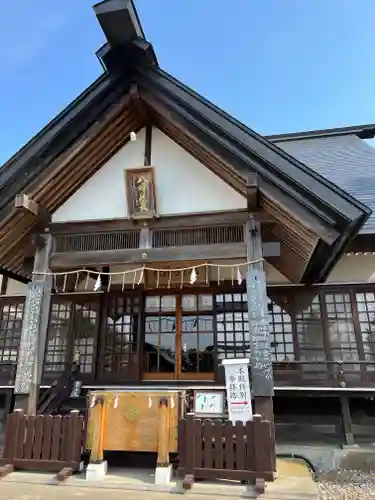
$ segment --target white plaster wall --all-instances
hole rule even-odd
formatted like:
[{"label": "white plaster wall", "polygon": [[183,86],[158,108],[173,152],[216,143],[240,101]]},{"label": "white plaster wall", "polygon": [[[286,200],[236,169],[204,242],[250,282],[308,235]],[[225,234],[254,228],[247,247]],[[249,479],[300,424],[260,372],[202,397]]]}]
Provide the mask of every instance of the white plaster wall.
[{"label": "white plaster wall", "polygon": [[340,260],[329,276],[326,282],[329,283],[356,283],[375,282],[375,255],[345,255]]},{"label": "white plaster wall", "polygon": [[[18,281],[9,278],[6,291],[6,295],[26,295],[27,285]],[[1,287],[1,281],[2,283],[3,276],[1,276],[0,285]]]},{"label": "white plaster wall", "polygon": [[[235,191],[198,161],[159,130],[154,127],[152,137],[151,163],[155,170],[157,208],[160,215],[168,215],[233,210],[246,208],[246,202],[244,197]],[[102,220],[128,217],[127,209],[124,171],[128,169],[143,168],[144,160],[143,154],[145,135],[144,129],[137,134],[137,140],[126,144],[92,177],[52,215],[53,222],[59,222],[93,220]]]},{"label": "white plaster wall", "polygon": [[145,133],[144,129],[138,133],[137,142],[130,142],[123,147],[95,174],[74,193],[52,216],[52,222],[60,222],[94,220],[101,220],[119,218],[123,218],[127,216],[126,202],[125,197],[125,178],[124,173],[125,169],[134,168],[144,164],[142,148],[144,147]]}]

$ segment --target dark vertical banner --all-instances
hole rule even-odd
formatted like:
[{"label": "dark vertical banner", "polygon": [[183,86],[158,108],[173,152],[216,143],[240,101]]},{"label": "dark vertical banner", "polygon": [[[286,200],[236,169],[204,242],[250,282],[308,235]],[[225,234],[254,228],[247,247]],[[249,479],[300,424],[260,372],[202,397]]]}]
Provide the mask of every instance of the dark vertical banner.
[{"label": "dark vertical banner", "polygon": [[28,284],[26,296],[24,318],[23,318],[20,348],[18,357],[17,370],[14,390],[15,394],[29,394],[34,375],[35,365],[39,347],[39,333],[45,283],[43,280],[36,280]]},{"label": "dark vertical banner", "polygon": [[247,286],[248,310],[248,315],[251,351],[250,355],[251,375],[251,386],[252,396],[273,396],[274,390],[271,349],[266,288],[266,279],[264,270],[255,267],[255,265],[250,265],[248,270],[246,282]]}]

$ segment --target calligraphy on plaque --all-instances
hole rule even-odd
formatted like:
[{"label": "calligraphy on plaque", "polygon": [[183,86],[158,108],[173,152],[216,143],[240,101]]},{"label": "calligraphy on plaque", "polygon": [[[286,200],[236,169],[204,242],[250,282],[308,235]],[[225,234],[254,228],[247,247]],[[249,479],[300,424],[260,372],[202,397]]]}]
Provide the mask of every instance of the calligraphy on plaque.
[{"label": "calligraphy on plaque", "polygon": [[268,314],[266,288],[265,283],[265,271],[252,268],[247,275],[248,318],[250,333],[251,357],[251,369],[252,391],[253,396],[272,396],[274,392],[272,362]]},{"label": "calligraphy on plaque", "polygon": [[125,172],[126,193],[129,217],[136,219],[146,219],[155,217],[157,213],[156,209],[155,182],[154,170],[151,166],[146,168],[127,170]]},{"label": "calligraphy on plaque", "polygon": [[223,415],[224,411],[224,392],[220,391],[216,392],[212,391],[197,390],[194,394],[194,413],[198,416],[219,416]]},{"label": "calligraphy on plaque", "polygon": [[39,327],[43,300],[45,281],[35,281],[28,284],[26,296],[24,318],[23,318],[21,338],[14,392],[17,394],[28,394],[30,391],[35,365],[35,359],[38,352],[38,347]]}]

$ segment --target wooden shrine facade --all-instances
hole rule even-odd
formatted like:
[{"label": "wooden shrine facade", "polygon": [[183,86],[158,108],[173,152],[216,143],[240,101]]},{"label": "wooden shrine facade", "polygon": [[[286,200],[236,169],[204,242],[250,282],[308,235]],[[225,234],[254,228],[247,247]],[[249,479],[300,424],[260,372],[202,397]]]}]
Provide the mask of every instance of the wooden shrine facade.
[{"label": "wooden shrine facade", "polygon": [[[76,293],[54,294],[52,298],[43,369],[42,384],[48,385],[67,368],[79,350],[80,356],[80,377],[85,385],[110,386],[157,382],[177,383],[190,386],[215,383],[221,385],[220,358],[248,355],[248,342],[247,301],[245,287],[226,282],[203,287],[153,290],[131,289],[97,293]],[[373,387],[375,380],[375,284],[302,287],[268,287],[268,308],[270,323],[272,357],[276,389],[300,387],[365,388]],[[0,385],[13,385],[20,342],[25,297],[2,296],[1,301]]]},{"label": "wooden shrine facade", "polygon": [[[256,411],[272,422],[273,366],[276,386],[364,387],[372,384],[372,288],[331,289],[322,285],[351,244],[372,213],[367,206],[252,129],[246,127],[160,68],[153,46],[146,38],[132,1],[104,0],[93,8],[107,43],[96,52],[105,72],[0,169],[0,273],[27,284],[26,298],[2,298],[0,364],[5,363],[6,384],[11,385],[16,361],[15,406],[32,414],[36,411],[40,385],[51,383],[79,355],[82,381],[87,385],[120,385],[144,383],[223,384],[220,360],[226,357],[250,357],[251,385]],[[267,289],[266,263],[296,287]],[[188,268],[195,278],[191,281],[180,268]],[[222,275],[220,265],[232,270]]]}]

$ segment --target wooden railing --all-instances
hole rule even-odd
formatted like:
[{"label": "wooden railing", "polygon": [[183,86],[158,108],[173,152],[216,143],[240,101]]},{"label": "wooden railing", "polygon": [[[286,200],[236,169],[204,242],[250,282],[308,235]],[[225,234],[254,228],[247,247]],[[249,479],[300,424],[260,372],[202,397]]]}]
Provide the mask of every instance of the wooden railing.
[{"label": "wooden railing", "polygon": [[5,431],[3,456],[0,460],[0,465],[29,470],[40,470],[58,473],[65,476],[82,468],[81,457],[83,450],[85,435],[84,418],[74,411],[63,417],[59,415],[43,415],[29,416],[18,410],[8,416]]},{"label": "wooden railing", "polygon": [[255,415],[254,420],[246,423],[238,422],[234,425],[230,422],[224,422],[220,420],[198,419],[189,414],[185,419],[180,420],[178,433],[179,439],[179,475],[184,478],[183,483],[186,489],[190,488],[195,478],[212,480],[223,479],[251,482],[256,483],[258,489],[264,490],[264,481],[274,481],[275,443],[272,435],[270,422],[262,420],[261,415]]}]

